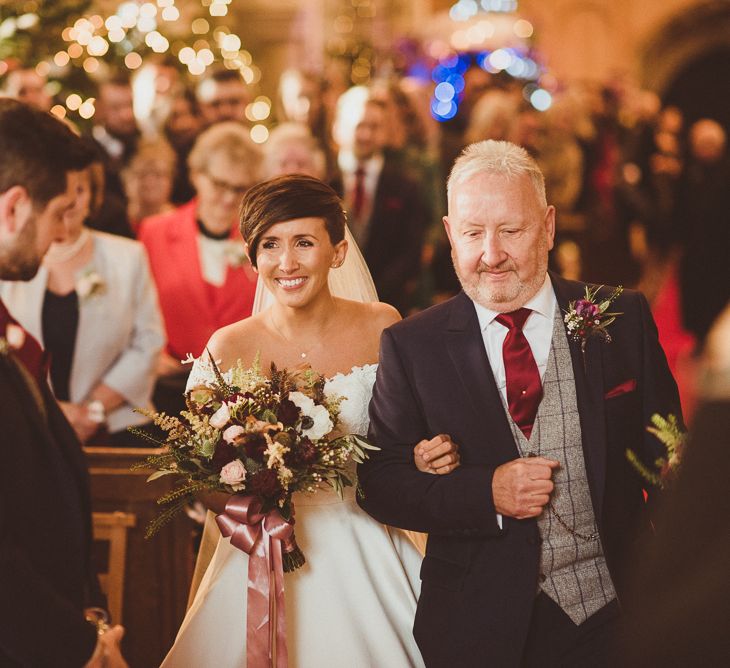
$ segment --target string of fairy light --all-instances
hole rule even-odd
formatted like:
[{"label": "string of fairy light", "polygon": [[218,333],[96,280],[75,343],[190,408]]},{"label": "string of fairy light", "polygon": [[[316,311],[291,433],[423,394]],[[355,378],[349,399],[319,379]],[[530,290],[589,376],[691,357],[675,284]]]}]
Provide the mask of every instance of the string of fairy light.
[{"label": "string of fairy light", "polygon": [[[186,28],[181,25],[182,15],[174,0],[159,0],[155,1],[129,0],[118,5],[115,13],[106,17],[96,14],[81,17],[62,31],[62,38],[69,45],[57,52],[43,68],[45,74],[54,66],[58,72],[70,67],[81,67],[92,76],[102,68],[104,56],[112,49],[122,58],[125,67],[131,71],[139,69],[145,61],[143,55],[172,53],[186,68],[192,78],[201,77],[214,63],[222,63],[227,69],[238,70],[246,84],[258,84],[262,71],[254,64],[252,54],[243,47],[241,37],[220,22],[227,14],[232,0],[201,0],[201,5],[208,15],[195,17]],[[272,102],[267,96],[258,96],[245,111],[249,121],[256,123],[251,130],[253,140],[260,143],[268,138],[268,129],[262,123],[270,117]],[[83,120],[91,119],[95,112],[95,97],[84,98],[78,93],[70,93],[62,104],[55,105],[51,112],[63,118],[70,112],[76,112]],[[183,32],[187,33],[185,37],[174,37]]]},{"label": "string of fairy light", "polygon": [[552,105],[552,96],[548,89],[553,78],[547,75],[528,42],[534,32],[533,24],[516,14],[518,3],[514,0],[459,0],[449,9],[449,15],[455,26],[448,39],[434,41],[431,45],[431,55],[438,61],[432,71],[432,78],[435,84],[431,105],[432,116],[439,121],[446,121],[456,116],[465,86],[464,73],[474,64],[492,74],[504,72],[515,79],[523,81],[523,96],[536,110],[545,111]]}]

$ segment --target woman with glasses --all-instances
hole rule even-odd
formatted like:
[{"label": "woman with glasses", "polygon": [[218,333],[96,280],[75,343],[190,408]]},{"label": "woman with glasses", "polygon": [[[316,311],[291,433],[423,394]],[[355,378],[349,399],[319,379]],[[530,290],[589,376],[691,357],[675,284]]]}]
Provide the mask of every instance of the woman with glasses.
[{"label": "woman with glasses", "polygon": [[158,369],[160,379],[154,401],[160,410],[174,411],[179,409],[187,371],[180,363],[189,353],[199,356],[211,334],[221,327],[249,316],[252,309],[256,280],[237,232],[237,212],[243,194],[259,180],[261,153],[243,126],[233,122],[215,124],[199,136],[188,158],[191,179],[197,194],[193,200],[169,213],[147,218],[140,225],[139,238],[147,249],[158,292],[167,335],[167,347]]}]

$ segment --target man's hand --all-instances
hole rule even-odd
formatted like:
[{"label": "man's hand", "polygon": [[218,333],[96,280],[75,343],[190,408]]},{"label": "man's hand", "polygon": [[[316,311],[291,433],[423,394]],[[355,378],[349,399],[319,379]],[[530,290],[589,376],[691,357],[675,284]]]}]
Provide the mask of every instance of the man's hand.
[{"label": "man's hand", "polygon": [[549,501],[554,485],[551,479],[553,470],[560,466],[559,462],[541,457],[529,457],[514,460],[501,465],[495,470],[492,482],[492,491],[495,510],[500,514],[518,519],[524,519],[539,516]]},{"label": "man's hand", "polygon": [[414,456],[416,467],[422,472],[441,475],[451,472],[460,465],[460,457],[458,451],[458,445],[453,442],[449,435],[441,434],[429,440],[423,440],[416,445],[414,449]]},{"label": "man's hand", "polygon": [[98,431],[100,424],[89,419],[89,412],[87,406],[69,402],[58,402],[65,416],[73,428],[80,442],[84,444]]},{"label": "man's hand", "polygon": [[121,653],[120,643],[124,633],[124,627],[116,625],[98,637],[96,649],[90,660],[85,664],[84,668],[129,668]]}]

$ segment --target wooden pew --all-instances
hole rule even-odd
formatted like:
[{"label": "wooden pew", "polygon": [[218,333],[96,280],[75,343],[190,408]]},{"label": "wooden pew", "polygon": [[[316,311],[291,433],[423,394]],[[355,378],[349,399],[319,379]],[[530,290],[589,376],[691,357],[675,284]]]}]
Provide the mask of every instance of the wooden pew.
[{"label": "wooden pew", "polygon": [[[126,527],[126,565],[123,592],[123,624],[127,628],[122,649],[131,668],[149,668],[159,665],[173,641],[184,615],[194,562],[191,537],[195,525],[183,514],[149,540],[144,538],[146,527],[159,510],[156,499],[173,487],[174,483],[168,476],[150,483],[145,482],[152,470],[130,470],[131,466],[160,450],[140,448],[85,447],[91,480],[92,510],[96,513],[122,512],[136,517],[134,525]],[[100,571],[105,570],[103,557],[100,561]]]}]

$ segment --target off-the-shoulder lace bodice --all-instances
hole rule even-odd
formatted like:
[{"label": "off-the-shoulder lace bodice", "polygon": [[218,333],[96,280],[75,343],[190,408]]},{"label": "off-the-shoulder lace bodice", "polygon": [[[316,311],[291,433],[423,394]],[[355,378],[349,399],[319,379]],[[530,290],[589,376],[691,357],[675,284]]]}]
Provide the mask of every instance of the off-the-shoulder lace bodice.
[{"label": "off-the-shoulder lace bodice", "polygon": [[[365,436],[369,427],[368,408],[377,371],[377,364],[368,364],[361,366],[354,366],[349,373],[339,373],[326,381],[325,390],[326,394],[336,394],[344,398],[340,407],[340,419],[337,432],[344,434],[350,433]],[[215,378],[212,367],[206,355],[195,360],[188,379],[186,389],[199,385],[213,384]],[[231,377],[231,372],[223,372],[223,377],[228,381]]]}]

